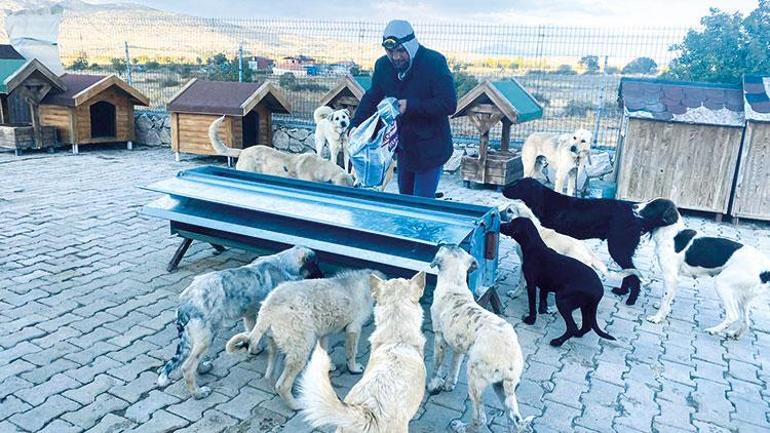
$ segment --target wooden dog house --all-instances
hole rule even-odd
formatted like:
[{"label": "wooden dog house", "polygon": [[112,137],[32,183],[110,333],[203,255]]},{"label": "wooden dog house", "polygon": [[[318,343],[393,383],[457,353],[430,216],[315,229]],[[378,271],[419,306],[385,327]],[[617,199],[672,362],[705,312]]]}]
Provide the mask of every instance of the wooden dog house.
[{"label": "wooden dog house", "polygon": [[621,123],[617,159],[617,199],[643,201],[658,197],[670,198],[681,208],[718,213],[718,218],[727,213],[737,167],[744,122],[743,94],[740,86],[652,79],[622,78],[619,91],[619,99],[624,111]]},{"label": "wooden dog house", "polygon": [[224,143],[230,148],[241,149],[259,144],[272,146],[272,113],[290,114],[291,108],[286,96],[280,88],[270,83],[250,83],[200,80],[193,78],[168,102],[167,109],[171,116],[171,129],[172,147],[178,161],[180,153],[189,153],[207,155],[216,155],[209,139],[208,130],[212,122],[222,116],[226,116],[220,133]]},{"label": "wooden dog house", "polygon": [[86,144],[126,142],[129,150],[135,137],[134,118],[134,105],[149,106],[149,99],[133,87],[114,75],[105,76],[72,74],[67,73],[60,77],[66,88],[63,92],[49,93],[40,104],[40,116],[42,125],[57,127],[60,142],[72,145],[73,153],[78,154],[79,145]]},{"label": "wooden dog house", "polygon": [[327,105],[336,110],[347,109],[350,113],[351,119],[355,114],[355,112],[363,96],[371,85],[371,76],[356,76],[346,75],[339,83],[322,97],[319,106]]},{"label": "wooden dog house", "polygon": [[736,218],[741,217],[764,220],[770,220],[770,76],[744,76],[743,83],[744,108],[746,123],[731,214]]},{"label": "wooden dog house", "polygon": [[19,58],[0,59],[0,74],[2,78],[0,89],[0,118],[3,122],[0,126],[0,147],[14,149],[17,155],[24,149],[35,149],[52,148],[57,144],[55,127],[45,126],[40,117],[40,104],[48,94],[66,91],[66,86],[62,80],[36,59],[26,61],[11,48],[0,49],[0,55],[16,54]]},{"label": "wooden dog house", "polygon": [[[502,187],[521,177],[523,170],[520,151],[509,150],[511,125],[541,118],[544,110],[531,94],[513,78],[493,81],[486,80],[469,91],[458,102],[457,110],[453,118],[468,116],[480,133],[479,152],[478,158],[463,155],[461,169],[465,186],[469,186],[471,182],[496,185]],[[501,138],[499,151],[489,150],[489,139],[490,131],[498,122],[502,122]]]}]

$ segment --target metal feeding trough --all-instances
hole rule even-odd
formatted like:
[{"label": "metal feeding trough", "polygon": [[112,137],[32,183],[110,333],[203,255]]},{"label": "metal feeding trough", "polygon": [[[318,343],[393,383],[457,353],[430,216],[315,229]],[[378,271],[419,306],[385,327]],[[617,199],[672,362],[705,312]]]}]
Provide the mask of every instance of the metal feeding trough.
[{"label": "metal feeding trough", "polygon": [[185,239],[169,264],[169,272],[176,267],[193,239],[210,243],[219,250],[224,246],[248,249],[277,249],[300,244],[316,250],[322,258],[401,270],[437,272],[429,266],[440,244],[458,244],[477,259],[480,267],[469,276],[469,285],[476,295],[483,294],[481,302],[489,301],[495,311],[500,307],[494,290],[488,290],[496,281],[500,219],[496,208],[401,195],[390,194],[264,175],[213,166],[204,166],[179,172],[176,177],[157,182],[143,188],[167,195],[143,207],[143,214],[170,220],[171,232]]}]

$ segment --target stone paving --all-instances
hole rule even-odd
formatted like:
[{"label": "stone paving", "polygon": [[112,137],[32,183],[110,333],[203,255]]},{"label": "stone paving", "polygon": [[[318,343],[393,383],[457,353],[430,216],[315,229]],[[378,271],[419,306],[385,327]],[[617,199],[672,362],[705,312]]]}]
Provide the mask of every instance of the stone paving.
[{"label": "stone paving", "polygon": [[[214,369],[199,380],[215,391],[206,400],[192,400],[180,380],[162,390],[155,387],[156,371],[174,352],[177,332],[172,322],[177,296],[196,274],[242,265],[254,255],[233,249],[217,256],[209,246],[195,242],[177,271],[169,274],[164,267],[180,241],[168,234],[167,222],[138,215],[141,207],[157,195],[137,188],[190,167],[223,161],[211,158],[190,157],[177,164],[169,149],[145,148],[127,151],[117,146],[84,149],[78,157],[64,152],[15,155],[0,152],[0,432],[87,432],[312,432],[306,423],[283,405],[263,378],[265,357],[231,356],[223,352],[224,340],[238,329],[236,322],[215,341]],[[702,329],[719,322],[722,311],[710,280],[682,279],[669,321],[656,326],[642,319],[652,313],[663,289],[648,241],[635,259],[647,278],[639,304],[630,308],[608,291],[600,305],[599,321],[618,341],[599,340],[594,333],[552,349],[547,342],[562,332],[564,323],[554,315],[544,315],[531,327],[519,321],[525,309],[525,297],[504,298],[504,315],[515,327],[526,357],[526,366],[517,394],[524,416],[534,415],[533,432],[709,432],[770,432],[770,314],[767,301],[756,307],[751,332],[740,341],[727,341],[707,335]],[[428,397],[409,430],[413,432],[442,432],[454,418],[471,418],[463,374],[455,392]],[[770,254],[770,226],[756,223],[720,224],[701,217],[687,217],[689,227],[747,242]],[[496,204],[501,197],[493,191],[462,189],[456,176],[445,176],[440,189],[448,199],[488,204]],[[502,240],[499,291],[507,292],[518,278],[518,262],[507,239]],[[486,394],[492,432],[505,431],[497,400]],[[359,378],[337,370],[332,380],[342,396]],[[344,353],[341,338],[333,340],[333,359],[341,365]],[[431,358],[432,337],[426,300],[427,359]],[[604,243],[592,240],[588,245],[609,262]],[[359,357],[369,356],[364,342]]]}]

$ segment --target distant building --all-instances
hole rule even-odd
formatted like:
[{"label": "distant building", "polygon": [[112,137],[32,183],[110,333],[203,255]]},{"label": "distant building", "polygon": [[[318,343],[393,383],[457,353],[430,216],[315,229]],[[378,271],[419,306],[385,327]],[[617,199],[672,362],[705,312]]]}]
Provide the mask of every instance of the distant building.
[{"label": "distant building", "polygon": [[325,74],[332,75],[347,75],[351,74],[353,70],[360,69],[359,65],[354,62],[350,61],[340,62],[328,65],[326,66]]},{"label": "distant building", "polygon": [[284,57],[281,62],[275,65],[272,69],[272,73],[275,75],[282,75],[285,73],[291,73],[298,76],[318,75],[318,67],[315,63],[315,59],[311,57],[303,55],[295,56]]},{"label": "distant building", "polygon": [[257,72],[270,72],[275,63],[272,59],[264,57],[258,56],[254,56],[248,61],[248,65],[251,70]]}]

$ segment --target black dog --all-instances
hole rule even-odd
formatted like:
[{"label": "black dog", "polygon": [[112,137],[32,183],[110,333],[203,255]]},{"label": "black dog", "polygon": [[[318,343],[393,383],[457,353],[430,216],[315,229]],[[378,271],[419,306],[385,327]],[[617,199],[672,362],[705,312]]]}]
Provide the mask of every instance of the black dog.
[{"label": "black dog", "polygon": [[[589,267],[575,259],[556,253],[543,242],[531,220],[524,218],[516,218],[512,222],[503,224],[499,232],[511,237],[519,243],[522,249],[523,257],[522,271],[526,279],[529,307],[529,314],[523,318],[524,323],[535,324],[536,316],[535,307],[536,289],[540,288],[540,314],[545,313],[547,292],[555,292],[556,305],[566,324],[565,334],[549,342],[553,346],[560,346],[571,337],[581,337],[593,329],[600,337],[610,340],[616,339],[600,329],[596,319],[598,304],[605,292],[598,275]],[[571,312],[580,308],[582,316],[582,327],[578,329]]]},{"label": "black dog", "polygon": [[[610,256],[623,269],[634,269],[633,257],[642,236],[655,228],[672,224],[678,217],[675,204],[669,200],[661,200],[662,205],[646,215],[639,215],[634,212],[634,203],[612,199],[588,199],[566,196],[549,189],[533,178],[522,178],[504,189],[503,194],[506,198],[523,200],[545,227],[550,228],[562,234],[581,240],[596,238],[606,240]],[[635,274],[624,277],[620,288],[613,288],[613,293],[620,295],[630,294],[625,304],[633,305],[639,296],[640,288],[640,280]]]}]

